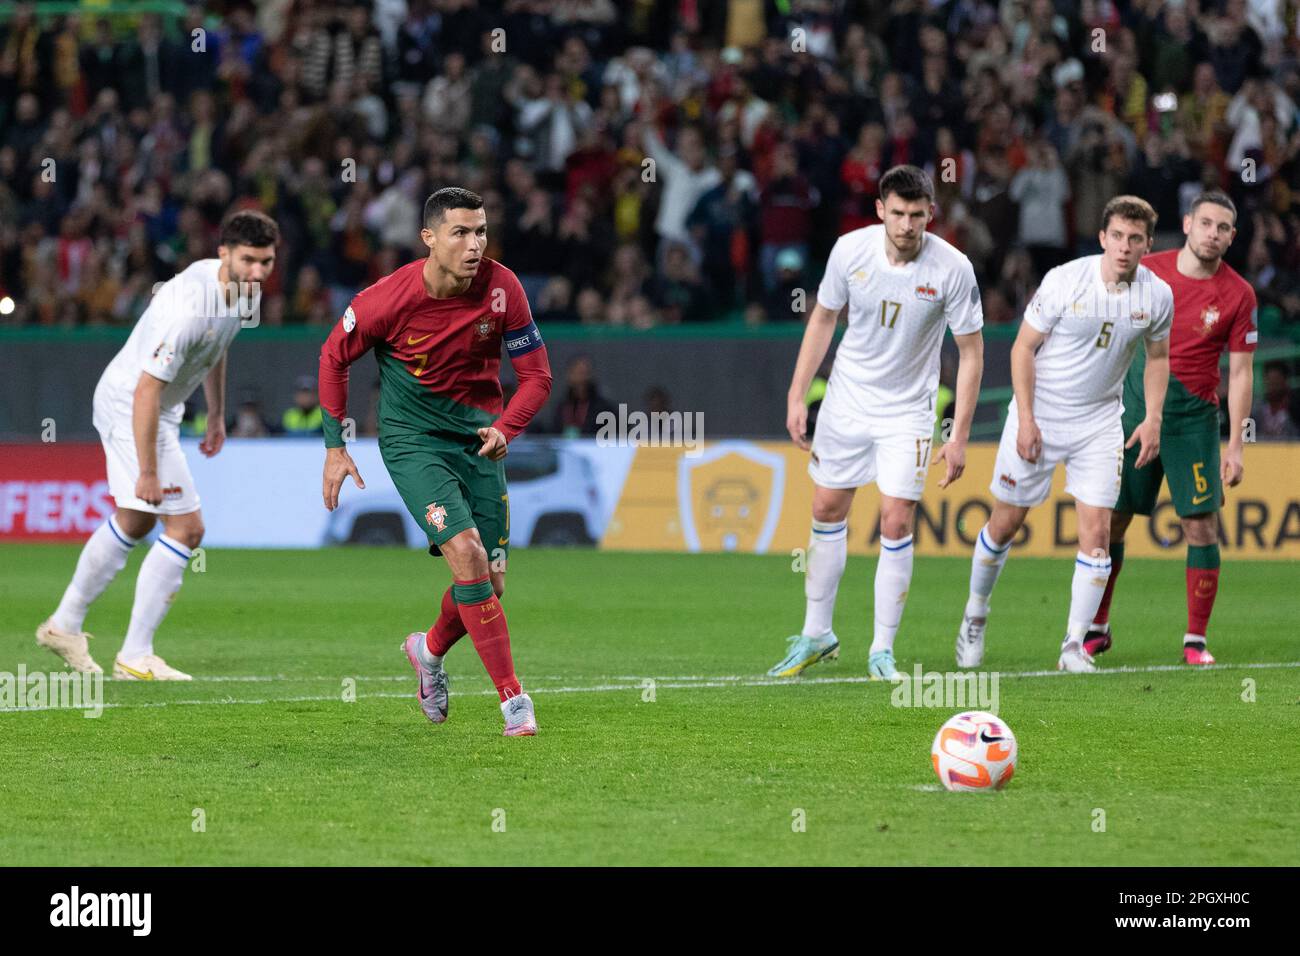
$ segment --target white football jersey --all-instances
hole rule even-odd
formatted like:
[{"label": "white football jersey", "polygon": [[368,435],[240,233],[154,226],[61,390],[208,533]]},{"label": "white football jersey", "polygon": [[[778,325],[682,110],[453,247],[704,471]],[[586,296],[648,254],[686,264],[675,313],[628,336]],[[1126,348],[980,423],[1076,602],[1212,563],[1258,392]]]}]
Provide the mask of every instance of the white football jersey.
[{"label": "white football jersey", "polygon": [[956,335],[978,332],[983,326],[982,307],[973,269],[966,256],[936,235],[925,233],[919,255],[901,266],[891,265],[886,257],[887,238],[884,225],[873,225],[841,235],[833,248],[817,296],[819,304],[835,313],[848,303],[848,327],[838,347],[830,383],[839,407],[873,418],[909,418],[919,423],[932,422],[940,368],[940,353],[945,325]]},{"label": "white football jersey", "polygon": [[129,422],[132,413],[133,395],[142,373],[146,372],[167,383],[161,392],[161,421],[177,424],[183,419],[184,403],[222,357],[241,326],[241,318],[252,314],[259,304],[260,292],[228,305],[218,278],[220,259],[198,260],[168,281],[156,293],[124,345],[104,371],[96,391],[96,427],[111,426],[112,422],[99,420],[105,416]]},{"label": "white football jersey", "polygon": [[1047,336],[1035,357],[1034,417],[1038,420],[1059,423],[1100,423],[1104,418],[1122,416],[1122,381],[1141,342],[1160,341],[1169,337],[1173,314],[1173,294],[1169,285],[1144,265],[1139,265],[1131,283],[1109,290],[1101,278],[1101,254],[1079,258],[1048,271],[1024,314],[1024,321]]}]

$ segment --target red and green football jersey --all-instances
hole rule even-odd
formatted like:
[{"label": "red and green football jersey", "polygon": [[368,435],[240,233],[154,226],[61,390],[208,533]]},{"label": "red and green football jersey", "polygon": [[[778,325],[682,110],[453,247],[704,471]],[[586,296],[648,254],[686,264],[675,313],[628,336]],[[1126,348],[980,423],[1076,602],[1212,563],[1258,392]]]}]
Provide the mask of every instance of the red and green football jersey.
[{"label": "red and green football jersey", "polygon": [[[342,446],[342,422],[346,414],[349,365],[373,348],[380,369],[379,441],[403,435],[430,435],[454,440],[475,441],[477,428],[494,425],[509,441],[522,431],[549,395],[550,372],[544,344],[532,318],[525,293],[513,271],[486,256],[468,291],[458,296],[436,300],[427,293],[423,278],[424,258],[407,264],[356,295],[320,350],[319,383],[326,446]],[[502,342],[519,379],[519,388],[503,415],[499,374]]]},{"label": "red and green football jersey", "polygon": [[[1169,342],[1171,379],[1164,410],[1166,421],[1175,416],[1201,413],[1218,405],[1219,365],[1223,349],[1235,352],[1254,352],[1257,341],[1256,297],[1249,283],[1223,261],[1214,276],[1205,280],[1183,276],[1177,269],[1178,248],[1143,257],[1142,262],[1171,287],[1174,295],[1174,318]],[[1144,357],[1140,351],[1126,378],[1124,403],[1126,412],[1140,416],[1143,412],[1143,381]]]}]

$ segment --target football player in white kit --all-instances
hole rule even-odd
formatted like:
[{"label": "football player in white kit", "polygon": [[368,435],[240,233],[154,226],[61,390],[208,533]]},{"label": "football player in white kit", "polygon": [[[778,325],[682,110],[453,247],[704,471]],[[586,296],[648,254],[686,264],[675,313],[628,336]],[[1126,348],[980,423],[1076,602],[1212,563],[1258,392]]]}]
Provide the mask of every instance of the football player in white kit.
[{"label": "football player in white kit", "polygon": [[117,506],[114,514],[94,532],[82,550],[73,578],[53,615],[36,630],[37,643],[58,654],[78,672],[103,672],[91,656],[83,626],[89,607],[125,565],[132,547],[150,532],[160,516],[164,529],[139,568],[129,628],[113,669],[113,678],[140,680],[189,680],[191,676],[169,666],[153,650],[153,638],[181,584],[186,567],[204,532],[199,497],[178,438],[185,401],[202,383],[207,403],[207,431],[199,449],[209,458],[219,452],[224,442],[226,359],[228,346],[246,319],[257,313],[260,284],[272,273],[279,230],[274,221],[263,213],[247,210],[229,214],[221,227],[217,258],[197,261],[161,286],[121,350],[104,371],[94,394],[93,421],[105,449],[109,490]]},{"label": "football player in white kit", "polygon": [[912,578],[914,510],[922,494],[930,462],[943,332],[951,328],[960,356],[951,436],[933,459],[947,464],[940,488],[960,477],[983,367],[982,308],[973,268],[965,255],[925,229],[934,214],[934,189],[928,175],[914,166],[896,166],[881,177],[876,212],[883,223],[846,233],[834,244],[802,342],[788,396],[787,432],[799,447],[809,449],[805,394],[829,347],[840,310],[848,305],[848,326],[835,359],[811,444],[810,474],[814,483],[812,526],[805,579],[806,611],[802,632],[790,638],[789,653],[767,673],[791,678],[821,659],[838,655],[839,642],[831,627],[837,589],[847,558],[847,519],[856,489],[874,481],[880,492],[880,553],[874,584],[874,633],[867,666],[872,679],[900,680],[892,650]]},{"label": "football player in white kit", "polygon": [[[974,667],[982,663],[989,597],[1029,509],[1047,500],[1057,463],[1066,465],[1066,490],[1076,501],[1079,549],[1076,556],[1066,634],[1057,667],[1073,673],[1097,670],[1082,644],[1097,611],[1110,574],[1109,517],[1119,494],[1125,448],[1140,442],[1138,469],[1157,457],[1169,369],[1169,338],[1173,314],[1173,294],[1168,284],[1139,261],[1150,249],[1157,214],[1147,202],[1135,196],[1116,196],[1104,208],[1099,237],[1102,253],[1073,260],[1048,271],[1028,307],[1011,353],[1014,396],[1010,404],[990,487],[996,503],[974,546],[969,597],[955,645],[958,667]],[[1125,442],[1122,425],[1122,382],[1140,343],[1146,346],[1145,417]]]}]

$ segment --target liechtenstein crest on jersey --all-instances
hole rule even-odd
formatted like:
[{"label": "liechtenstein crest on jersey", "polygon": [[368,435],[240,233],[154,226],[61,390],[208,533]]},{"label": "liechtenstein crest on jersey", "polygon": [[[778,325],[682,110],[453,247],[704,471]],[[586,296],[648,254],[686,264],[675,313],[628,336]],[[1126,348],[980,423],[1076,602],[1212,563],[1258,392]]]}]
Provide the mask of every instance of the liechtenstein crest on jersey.
[{"label": "liechtenstein crest on jersey", "polygon": [[915,294],[917,298],[932,302],[938,300],[938,292],[933,286],[927,283],[923,283],[915,286]]},{"label": "liechtenstein crest on jersey", "polygon": [[1204,335],[1211,333],[1220,316],[1220,312],[1217,304],[1209,304],[1202,312],[1200,317],[1201,323],[1200,332]]},{"label": "liechtenstein crest on jersey", "polygon": [[426,513],[426,522],[440,532],[446,529],[447,511],[444,507],[435,502],[429,504]]},{"label": "liechtenstein crest on jersey", "polygon": [[1131,323],[1134,328],[1144,328],[1148,326],[1150,322],[1150,316],[1148,312],[1144,310],[1133,310],[1131,313]]}]

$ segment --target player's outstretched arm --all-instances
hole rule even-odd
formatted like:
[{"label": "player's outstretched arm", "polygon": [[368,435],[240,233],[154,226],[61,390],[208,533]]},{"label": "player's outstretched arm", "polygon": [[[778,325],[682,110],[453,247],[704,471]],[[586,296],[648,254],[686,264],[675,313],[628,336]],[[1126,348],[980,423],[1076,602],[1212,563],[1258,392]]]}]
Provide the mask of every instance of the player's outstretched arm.
[{"label": "player's outstretched arm", "polygon": [[806,325],[787,398],[787,430],[792,440],[803,450],[811,448],[807,436],[807,408],[805,397],[814,375],[824,359],[833,337],[838,313],[826,308],[819,301],[815,305]]},{"label": "player's outstretched arm", "polygon": [[1169,342],[1167,337],[1157,341],[1148,340],[1146,344],[1146,365],[1144,373],[1144,387],[1146,406],[1146,416],[1126,442],[1125,448],[1129,448],[1139,441],[1141,445],[1135,467],[1141,468],[1158,456],[1164,403],[1169,379]]},{"label": "player's outstretched arm", "polygon": [[959,354],[959,365],[956,386],[954,417],[948,439],[935,456],[935,462],[944,462],[946,467],[945,475],[939,482],[939,488],[945,488],[963,475],[965,464],[965,454],[975,407],[977,402],[983,367],[983,345],[982,332],[977,331],[972,333],[954,336]]},{"label": "player's outstretched arm", "polygon": [[142,372],[133,396],[133,431],[139,467],[139,475],[135,491],[136,497],[152,505],[160,505],[163,497],[158,475],[157,442],[162,392],[167,383],[146,372]]},{"label": "player's outstretched arm", "polygon": [[1241,482],[1244,474],[1243,453],[1243,440],[1244,423],[1249,415],[1253,390],[1253,354],[1249,352],[1230,352],[1228,399],[1230,422],[1230,435],[1227,448],[1222,457],[1221,468],[1221,479],[1226,486],[1234,487]]},{"label": "player's outstretched arm", "polygon": [[1045,340],[1046,334],[1023,320],[1011,351],[1011,370],[1018,415],[1017,452],[1022,459],[1032,463],[1037,461],[1042,449],[1041,433],[1033,414],[1034,396],[1036,380],[1034,362],[1035,353]]},{"label": "player's outstretched arm", "polygon": [[327,450],[323,473],[323,498],[326,509],[332,511],[337,507],[340,489],[345,478],[351,475],[358,489],[364,489],[365,485],[350,455],[345,448],[345,442],[353,439],[353,425],[347,418],[347,400],[350,365],[383,339],[386,319],[380,316],[371,316],[361,304],[364,292],[353,303],[333,329],[321,349],[318,373],[318,384],[324,439]]},{"label": "player's outstretched arm", "polygon": [[201,452],[207,457],[213,457],[221,451],[226,437],[225,419],[226,413],[226,381],[227,355],[224,353],[205,378],[203,385],[207,408],[207,419],[205,436],[199,447]]}]

